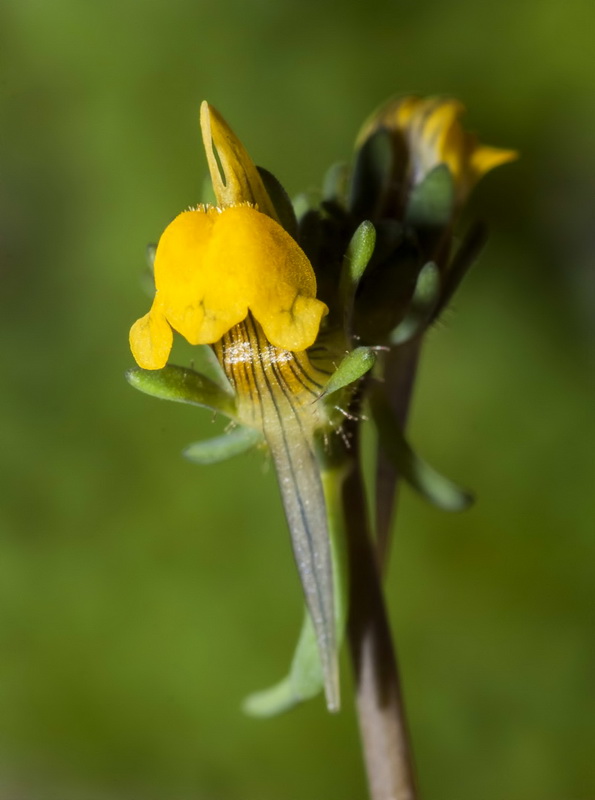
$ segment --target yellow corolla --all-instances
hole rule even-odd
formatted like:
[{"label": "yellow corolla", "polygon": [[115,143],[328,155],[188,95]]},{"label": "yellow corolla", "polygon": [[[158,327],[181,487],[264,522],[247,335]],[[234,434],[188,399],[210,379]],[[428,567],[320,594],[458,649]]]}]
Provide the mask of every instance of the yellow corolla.
[{"label": "yellow corolla", "polygon": [[[237,138],[214,109],[203,103],[201,110],[201,128],[218,207],[202,206],[182,213],[166,228],[159,241],[155,257],[155,297],[150,311],[133,325],[130,334],[131,349],[137,363],[145,369],[160,369],[166,364],[173,342],[173,329],[193,344],[214,343],[251,312],[272,345],[291,351],[301,351],[312,345],[317,336],[322,316],[328,312],[325,304],[316,299],[316,279],[310,262],[296,242],[279,224],[272,204],[256,168]],[[222,175],[215,155],[215,147],[223,170]]]},{"label": "yellow corolla", "polygon": [[494,168],[517,158],[516,151],[496,148],[480,144],[475,134],[465,130],[458,119],[466,111],[460,102],[451,98],[422,98],[411,96],[391,100],[371,117],[365,124],[357,139],[359,145],[378,129],[383,128],[402,137],[407,157],[408,180],[414,185],[418,183],[435,167],[441,164],[447,164],[454,181],[457,203],[462,204],[482,176]]}]

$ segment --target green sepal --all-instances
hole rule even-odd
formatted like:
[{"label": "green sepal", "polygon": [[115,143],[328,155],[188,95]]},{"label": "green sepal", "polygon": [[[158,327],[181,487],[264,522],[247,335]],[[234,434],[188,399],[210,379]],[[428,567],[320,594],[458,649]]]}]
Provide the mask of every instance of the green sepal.
[{"label": "green sepal", "polygon": [[326,384],[323,391],[322,396],[328,395],[356,382],[374,366],[376,359],[376,353],[371,347],[360,346],[348,354],[340,363],[338,367]]},{"label": "green sepal", "polygon": [[410,193],[405,213],[405,221],[416,229],[441,229],[447,227],[452,220],[455,198],[455,191],[454,182],[450,170],[446,164],[439,164],[428,173],[420,183],[413,187]]},{"label": "green sepal", "polygon": [[433,318],[438,317],[451,300],[464,278],[479,256],[486,243],[488,236],[487,224],[479,221],[474,223],[465,236],[446,271],[443,281],[443,287],[439,301],[433,313]]},{"label": "green sepal", "polygon": [[[301,630],[288,675],[269,689],[250,694],[242,704],[243,712],[250,716],[264,718],[278,715],[290,710],[297,705],[320,694],[324,687],[324,680],[315,633],[309,614],[306,609]],[[326,501],[333,570],[334,600],[337,642],[340,647],[344,638],[347,612],[347,569],[344,548],[345,537],[341,501],[342,478],[338,469],[330,469],[322,471],[322,478]]]},{"label": "green sepal", "polygon": [[440,272],[435,262],[428,262],[420,271],[413,296],[410,305],[404,318],[389,336],[390,343],[394,345],[401,345],[415,337],[425,329],[431,320],[440,296]]},{"label": "green sepal", "polygon": [[222,413],[233,419],[236,414],[236,405],[234,396],[224,390],[213,381],[205,376],[193,370],[173,365],[168,365],[161,370],[147,370],[140,368],[133,368],[127,371],[126,378],[133,387],[144,393],[158,398],[205,407]]},{"label": "green sepal", "polygon": [[249,451],[259,444],[264,442],[262,435],[259,431],[248,427],[240,426],[229,432],[213,438],[193,443],[183,450],[183,456],[194,463],[201,465],[207,465],[221,462]]},{"label": "green sepal", "polygon": [[341,278],[341,286],[352,291],[355,291],[374,252],[376,240],[376,231],[372,222],[365,220],[358,227],[351,238],[344,257]]},{"label": "green sepal", "polygon": [[345,335],[350,341],[353,318],[353,307],[357,288],[374,252],[376,241],[376,231],[372,222],[365,220],[358,227],[351,238],[343,259],[339,288],[340,303],[343,309]]},{"label": "green sepal", "polygon": [[385,398],[382,394],[382,390],[378,388],[370,394],[371,409],[378,432],[379,443],[401,477],[427,500],[440,509],[448,511],[463,511],[471,505],[474,498],[470,492],[461,488],[438,472],[417,455],[408,443]]},{"label": "green sepal", "polygon": [[390,132],[384,128],[380,128],[366,139],[356,156],[350,188],[349,205],[350,211],[356,219],[374,219],[378,216],[389,191],[393,172],[394,160],[394,149],[393,140]]},{"label": "green sepal", "polygon": [[293,238],[297,240],[298,230],[298,225],[296,215],[291,201],[286,191],[280,182],[273,174],[263,167],[257,167],[258,172],[278,216],[280,224]]}]

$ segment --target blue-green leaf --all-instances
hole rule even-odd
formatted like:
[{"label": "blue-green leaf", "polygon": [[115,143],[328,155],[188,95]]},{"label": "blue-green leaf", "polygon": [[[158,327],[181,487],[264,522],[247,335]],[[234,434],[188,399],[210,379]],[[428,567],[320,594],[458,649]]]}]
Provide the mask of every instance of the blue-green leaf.
[{"label": "blue-green leaf", "polygon": [[184,457],[196,464],[205,465],[221,462],[246,452],[264,441],[261,433],[255,429],[239,426],[233,430],[220,436],[190,444],[183,452]]},{"label": "blue-green leaf", "polygon": [[376,389],[370,396],[371,408],[378,431],[379,440],[384,451],[388,457],[392,461],[400,476],[430,502],[441,509],[449,511],[463,511],[473,503],[473,495],[468,491],[461,488],[447,478],[443,476],[417,455],[405,439],[404,435],[380,389]]},{"label": "blue-green leaf", "polygon": [[392,345],[402,345],[423,331],[431,320],[440,296],[440,272],[435,262],[428,262],[420,271],[413,296],[406,314],[403,319],[390,335],[389,339]]},{"label": "blue-green leaf", "polygon": [[235,400],[233,395],[225,391],[213,381],[201,374],[193,370],[173,365],[168,365],[161,370],[147,370],[140,368],[133,368],[127,371],[126,378],[132,386],[142,392],[158,398],[201,406],[220,412],[234,419],[236,412]]},{"label": "blue-green leaf", "polygon": [[253,693],[245,699],[242,706],[243,710],[247,715],[257,717],[268,717],[277,715],[289,710],[298,704],[319,695],[323,688],[323,678],[315,632],[307,609],[304,614],[302,627],[291,665],[289,673],[283,680],[268,689]]}]

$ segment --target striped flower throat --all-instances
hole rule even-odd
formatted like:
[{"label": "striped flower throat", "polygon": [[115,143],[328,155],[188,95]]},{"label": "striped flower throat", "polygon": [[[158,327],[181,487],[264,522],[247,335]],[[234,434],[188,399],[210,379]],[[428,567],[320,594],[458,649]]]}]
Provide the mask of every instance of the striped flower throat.
[{"label": "striped flower throat", "polygon": [[229,330],[212,347],[227,377],[235,391],[237,399],[238,417],[244,424],[262,431],[266,438],[277,425],[299,424],[304,434],[312,435],[317,429],[326,428],[329,423],[324,404],[318,402],[332,371],[323,366],[315,366],[306,351],[293,351],[276,347],[267,340],[262,327],[250,313],[246,319]]},{"label": "striped flower throat", "polygon": [[238,417],[242,423],[262,431],[274,462],[285,512],[291,533],[293,550],[312,624],[316,635],[329,710],[337,710],[340,704],[338,671],[333,571],[323,488],[315,451],[315,432],[329,425],[325,404],[320,399],[331,371],[321,367],[315,367],[305,351],[292,351],[276,347],[268,341],[260,324],[250,313],[246,319],[229,330],[213,347],[227,377],[235,391]]}]

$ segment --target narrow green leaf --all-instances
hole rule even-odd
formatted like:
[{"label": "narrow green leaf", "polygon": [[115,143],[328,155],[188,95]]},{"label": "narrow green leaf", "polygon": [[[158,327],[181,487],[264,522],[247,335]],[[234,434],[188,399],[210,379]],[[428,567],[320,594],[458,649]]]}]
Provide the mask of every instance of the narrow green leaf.
[{"label": "narrow green leaf", "polygon": [[405,214],[405,221],[416,228],[425,229],[444,228],[450,224],[453,213],[455,196],[453,179],[449,169],[446,164],[440,164],[430,171],[421,182],[411,189]]},{"label": "narrow green leaf", "polygon": [[428,262],[420,271],[413,296],[407,312],[403,319],[390,335],[389,339],[392,345],[402,345],[420,333],[429,324],[439,299],[440,293],[440,272],[435,262]]},{"label": "narrow green leaf", "polygon": [[357,381],[372,368],[376,360],[376,355],[373,349],[369,347],[360,346],[345,356],[325,386],[323,396],[333,393]]},{"label": "narrow green leaf", "polygon": [[146,370],[139,368],[133,368],[127,371],[126,378],[132,386],[142,392],[158,398],[201,406],[220,412],[234,419],[236,413],[235,400],[232,394],[226,392],[213,381],[201,374],[190,369],[172,365],[168,365],[160,370]]},{"label": "narrow green leaf", "polygon": [[220,436],[190,444],[183,452],[184,457],[196,464],[205,465],[221,462],[246,452],[264,441],[260,432],[250,428],[240,426],[231,431]]},{"label": "narrow green leaf", "polygon": [[396,421],[389,406],[379,388],[371,393],[370,399],[373,416],[378,430],[379,440],[384,451],[393,463],[400,476],[429,501],[436,506],[447,511],[463,511],[473,503],[473,495],[443,476],[418,456],[407,442],[400,427]]}]

